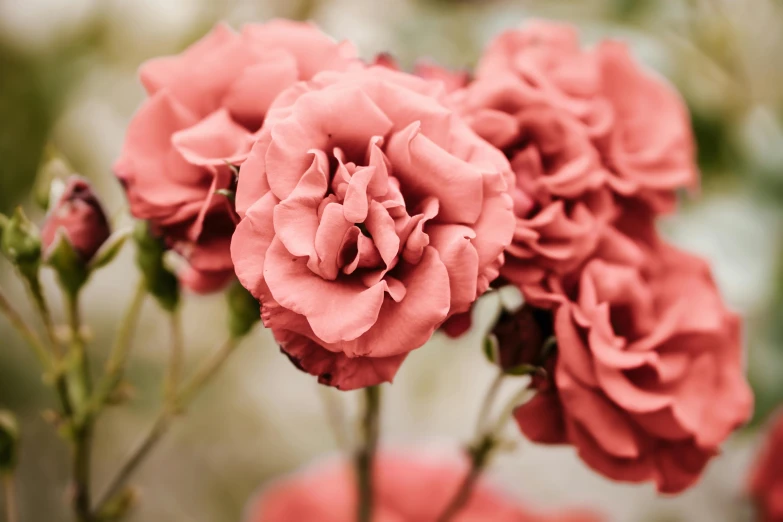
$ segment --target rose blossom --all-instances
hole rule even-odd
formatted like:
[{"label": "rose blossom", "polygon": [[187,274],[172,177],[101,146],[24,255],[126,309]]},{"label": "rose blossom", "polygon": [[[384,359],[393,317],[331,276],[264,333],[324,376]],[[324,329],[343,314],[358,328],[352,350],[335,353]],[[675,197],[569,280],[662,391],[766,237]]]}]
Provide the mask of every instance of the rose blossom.
[{"label": "rose blossom", "polygon": [[233,260],[241,283],[262,302],[262,317],[284,350],[298,366],[340,389],[352,389],[391,380],[407,353],[425,343],[437,327],[451,314],[465,312],[496,276],[503,250],[510,242],[514,224],[507,188],[513,182],[507,161],[497,150],[479,138],[455,114],[440,103],[443,86],[379,66],[347,73],[322,73],[311,82],[299,84],[282,94],[271,110],[262,133],[240,173],[236,207],[242,217],[232,243]]},{"label": "rose blossom", "polygon": [[41,240],[45,254],[55,244],[59,233],[63,234],[83,263],[88,263],[112,233],[103,208],[87,180],[78,176],[70,176],[67,181],[64,190],[57,201],[53,202],[41,230]]},{"label": "rose blossom", "polygon": [[750,417],[753,399],[743,375],[739,317],[725,309],[705,261],[657,241],[646,253],[642,265],[623,264],[599,256],[589,261],[577,277],[559,282],[561,303],[554,314],[554,329],[558,345],[552,381],[533,383],[541,389],[536,398],[517,409],[516,418],[522,431],[532,440],[551,443],[566,442],[575,445],[580,457],[591,467],[611,479],[633,482],[654,481],[661,492],[677,493],[692,485],[728,435]]},{"label": "rose blossom", "polygon": [[783,522],[783,416],[779,412],[773,420],[768,433],[750,474],[748,484],[748,491],[759,515],[758,522]]},{"label": "rose blossom", "polygon": [[[443,511],[457,490],[467,470],[464,460],[448,456],[401,454],[382,451],[378,454],[376,462],[374,522],[409,522],[434,521]],[[243,522],[344,522],[355,519],[356,505],[356,491],[354,475],[349,463],[333,460],[311,468],[273,484],[250,503]],[[574,511],[555,514],[541,514],[535,513],[513,501],[480,480],[465,507],[452,518],[452,522],[596,522],[602,519],[591,513]]]},{"label": "rose blossom", "polygon": [[297,81],[309,79],[322,69],[345,69],[355,60],[351,45],[336,43],[309,24],[278,20],[261,25],[246,25],[238,35],[225,25],[219,25],[208,35],[179,55],[150,60],[140,68],[140,78],[149,96],[130,123],[121,156],[114,169],[126,191],[131,212],[136,218],[149,220],[156,231],[188,261],[189,266],[180,276],[183,282],[196,291],[206,292],[218,289],[233,276],[229,245],[237,219],[229,199],[216,191],[233,190],[235,178],[230,165],[239,165],[246,157],[271,103],[280,92]]},{"label": "rose blossom", "polygon": [[558,106],[541,104],[531,105],[519,91],[519,80],[506,76],[492,80],[478,79],[457,97],[457,104],[476,132],[504,152],[509,159],[516,178],[516,185],[512,193],[516,218],[516,227],[512,244],[507,248],[505,263],[501,270],[503,278],[518,286],[529,300],[543,280],[550,274],[564,275],[578,267],[596,248],[603,232],[618,212],[607,182],[608,174],[584,124],[568,111]]},{"label": "rose blossom", "polygon": [[695,148],[687,108],[678,93],[666,81],[638,67],[624,44],[606,40],[591,50],[581,50],[576,30],[572,26],[539,22],[522,29],[507,31],[494,40],[481,58],[476,74],[478,81],[494,82],[504,78],[516,80],[516,97],[527,106],[545,105],[567,111],[581,121],[601,153],[603,163],[611,174],[608,179],[614,191],[624,197],[635,198],[659,212],[671,211],[677,189],[696,186],[698,179],[694,158]]}]

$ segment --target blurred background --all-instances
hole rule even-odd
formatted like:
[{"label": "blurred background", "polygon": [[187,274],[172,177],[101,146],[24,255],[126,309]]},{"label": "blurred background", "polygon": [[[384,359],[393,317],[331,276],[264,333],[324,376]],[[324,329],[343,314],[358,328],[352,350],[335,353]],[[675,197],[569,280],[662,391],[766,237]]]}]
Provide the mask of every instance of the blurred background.
[{"label": "blurred background", "polygon": [[[749,374],[758,399],[754,421],[730,441],[696,488],[677,498],[658,498],[651,486],[616,485],[597,476],[578,461],[572,449],[536,447],[520,439],[516,451],[500,458],[489,475],[510,493],[542,509],[574,505],[594,507],[616,522],[737,521],[748,519],[741,495],[747,469],[769,415],[783,399],[783,72],[783,3],[778,0],[255,0],[0,0],[0,212],[22,202],[39,220],[30,196],[41,189],[35,180],[47,145],[55,147],[84,175],[93,181],[118,224],[127,220],[122,195],[110,172],[128,121],[144,95],[135,72],[145,58],[178,52],[207,32],[216,21],[225,20],[235,27],[276,17],[314,20],[336,39],[352,38],[366,58],[389,50],[406,66],[422,55],[454,68],[472,67],[485,44],[501,30],[535,17],[567,20],[580,26],[586,43],[613,36],[628,41],[640,59],[672,80],[685,96],[692,111],[703,178],[702,194],[685,201],[681,213],[662,224],[666,234],[679,244],[710,259],[725,298],[745,316]],[[260,328],[242,347],[141,469],[136,480],[142,500],[129,520],[179,522],[238,521],[247,498],[267,481],[337,449],[322,407],[324,391],[281,356],[268,333]],[[470,436],[479,405],[494,371],[479,353],[486,320],[456,344],[438,336],[408,359],[393,387],[385,386],[384,436],[387,444],[453,447]],[[50,390],[42,386],[35,362],[4,320],[0,318],[0,407],[18,412],[24,433],[19,486],[23,521],[70,520],[65,504],[69,454],[40,412],[54,405]],[[106,482],[151,421],[158,407],[169,332],[155,304],[146,302],[128,374],[134,386],[134,397],[127,407],[112,409],[97,426],[94,479],[97,488]],[[118,261],[92,279],[83,298],[95,368],[100,365],[137,279],[130,247]],[[226,334],[222,297],[187,297],[184,311],[189,366],[213,351]],[[0,264],[0,283],[32,320],[22,289],[4,261]],[[329,396],[344,401],[348,412],[358,397],[350,393]],[[485,303],[481,316],[489,316],[493,303]]]}]

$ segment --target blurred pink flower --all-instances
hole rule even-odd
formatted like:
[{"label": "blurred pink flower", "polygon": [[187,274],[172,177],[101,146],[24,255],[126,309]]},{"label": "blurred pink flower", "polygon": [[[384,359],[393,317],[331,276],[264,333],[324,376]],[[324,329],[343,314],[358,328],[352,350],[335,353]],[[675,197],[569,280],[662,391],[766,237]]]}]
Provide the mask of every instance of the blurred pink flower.
[{"label": "blurred pink flower", "polygon": [[[380,452],[376,461],[375,488],[376,505],[373,518],[374,522],[434,522],[455,494],[467,470],[466,462],[456,457]],[[346,522],[356,519],[355,482],[350,464],[339,461],[332,461],[306,470],[272,485],[250,503],[244,522]],[[453,518],[452,522],[598,522],[602,518],[585,511],[573,511],[554,514],[538,514],[521,505],[480,481],[466,506]]]},{"label": "blurred pink flower", "polygon": [[748,492],[757,510],[759,522],[783,522],[783,416],[779,412],[772,420],[771,425],[750,474],[748,482]]},{"label": "blurred pink flower", "polygon": [[231,246],[239,281],[262,302],[262,317],[292,361],[324,382],[344,390],[390,381],[407,354],[424,344],[449,315],[465,312],[498,274],[499,259],[510,241],[515,223],[507,190],[513,181],[508,163],[501,153],[478,137],[458,116],[441,104],[443,85],[378,66],[346,73],[324,73],[281,94],[270,112],[260,138],[241,170],[236,207],[242,217]]},{"label": "blurred pink flower", "polygon": [[216,192],[234,189],[235,177],[231,166],[238,166],[246,157],[270,105],[279,93],[299,80],[307,80],[324,69],[346,69],[355,61],[355,52],[349,44],[337,44],[310,24],[276,20],[265,24],[247,24],[239,35],[224,25],[218,25],[213,31],[179,55],[152,59],[140,68],[141,80],[149,96],[130,123],[121,155],[114,169],[126,192],[132,214],[137,218],[150,221],[154,229],[189,262],[189,268],[180,274],[183,283],[200,293],[218,289],[234,275],[229,249],[231,235],[238,220],[229,198]]},{"label": "blurred pink flower", "polygon": [[88,181],[78,176],[72,176],[67,180],[65,188],[58,200],[52,203],[41,230],[41,240],[45,255],[56,243],[58,233],[62,233],[84,263],[89,262],[111,234],[110,227],[103,208]]}]

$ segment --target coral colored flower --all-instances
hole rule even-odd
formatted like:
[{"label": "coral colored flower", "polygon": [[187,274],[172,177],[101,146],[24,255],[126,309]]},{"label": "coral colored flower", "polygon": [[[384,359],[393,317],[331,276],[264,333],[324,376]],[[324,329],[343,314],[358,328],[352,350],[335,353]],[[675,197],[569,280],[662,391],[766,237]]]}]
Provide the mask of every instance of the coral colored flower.
[{"label": "coral colored flower", "polygon": [[88,263],[112,233],[103,208],[88,181],[78,176],[70,176],[63,192],[57,201],[53,203],[42,227],[41,234],[41,239],[44,252],[48,251],[56,242],[58,233],[62,233],[84,263]]},{"label": "coral colored flower", "polygon": [[[677,189],[697,184],[693,141],[686,108],[675,91],[664,82],[641,70],[621,43],[605,42],[593,50],[581,50],[575,29],[565,25],[537,23],[524,29],[507,31],[490,44],[478,66],[475,81],[452,97],[452,103],[464,114],[475,131],[504,152],[510,160],[516,176],[516,190],[523,190],[526,196],[515,200],[517,226],[502,272],[504,278],[520,287],[528,300],[543,306],[536,298],[542,291],[541,286],[552,274],[562,277],[578,269],[593,255],[611,226],[621,228],[622,207],[633,206],[636,212],[657,214],[672,209]],[[532,206],[527,195],[533,194]]]},{"label": "coral colored flower", "polygon": [[750,474],[748,484],[748,492],[759,514],[758,518],[759,522],[783,522],[783,416],[779,412],[773,420],[768,433]]},{"label": "coral colored flower", "polygon": [[693,484],[729,434],[749,418],[754,400],[743,373],[739,317],[725,309],[705,262],[660,242],[644,255],[642,265],[624,264],[600,258],[591,259],[576,278],[559,282],[562,302],[554,313],[554,329],[558,344],[553,381],[536,383],[542,392],[532,401],[519,408],[515,414],[520,428],[529,438],[542,442],[566,442],[574,445],[582,459],[595,470],[612,479],[631,482],[654,481],[661,492],[678,493]]},{"label": "coral colored flower", "polygon": [[572,26],[539,22],[522,29],[504,32],[492,43],[482,57],[476,72],[478,82],[496,82],[504,78],[516,79],[514,98],[526,107],[543,105],[565,111],[580,120],[601,153],[602,161],[610,174],[608,180],[614,191],[625,197],[637,198],[658,212],[671,211],[677,189],[696,186],[698,178],[694,155],[695,147],[687,108],[678,93],[664,80],[644,70],[634,61],[625,44],[606,40],[592,50],[581,50],[576,30]]},{"label": "coral colored flower", "polygon": [[232,242],[233,259],[240,282],[262,302],[262,318],[294,362],[326,383],[344,390],[390,381],[408,352],[423,345],[448,316],[466,311],[497,275],[501,254],[512,238],[514,219],[507,190],[513,180],[506,158],[474,134],[460,118],[440,103],[444,86],[382,67],[343,73],[324,73],[281,94],[270,113],[257,144],[240,170],[236,207],[243,217]]},{"label": "coral colored flower", "polygon": [[[457,490],[467,470],[466,463],[455,457],[380,452],[376,460],[374,522],[433,522],[441,514]],[[250,503],[243,522],[343,522],[354,520],[356,511],[356,490],[354,477],[350,464],[333,460],[311,468],[271,485]],[[483,482],[479,482],[465,507],[450,520],[454,522],[597,522],[602,519],[594,514],[583,511],[572,511],[553,514],[540,514],[520,505]]]},{"label": "coral colored flower", "polygon": [[260,25],[246,25],[240,35],[220,24],[208,35],[179,55],[154,59],[144,64],[139,72],[148,97],[130,123],[121,156],[114,169],[126,191],[132,214],[139,219],[149,220],[158,233],[188,261],[189,267],[180,276],[184,283],[200,293],[218,289],[234,275],[228,246],[237,220],[229,199],[216,191],[234,189],[235,178],[231,165],[237,166],[245,159],[269,107],[279,93],[299,80],[306,80],[324,69],[344,69],[354,62],[354,51],[349,45],[336,43],[309,24],[279,20]]}]

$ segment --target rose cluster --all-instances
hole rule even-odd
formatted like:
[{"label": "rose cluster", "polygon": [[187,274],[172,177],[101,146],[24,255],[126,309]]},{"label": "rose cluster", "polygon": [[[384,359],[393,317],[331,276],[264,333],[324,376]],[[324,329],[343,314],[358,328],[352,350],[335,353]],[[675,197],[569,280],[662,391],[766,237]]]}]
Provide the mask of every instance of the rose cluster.
[{"label": "rose cluster", "polygon": [[[655,218],[675,210],[678,191],[699,185],[688,111],[675,90],[662,79],[638,66],[623,43],[605,42],[585,50],[572,27],[540,23],[503,33],[488,46],[472,77],[423,63],[407,74],[386,54],[369,63],[359,59],[350,43],[336,43],[309,24],[275,21],[246,27],[238,35],[223,25],[180,55],[154,60],[141,67],[141,78],[149,96],[131,123],[116,173],[125,188],[133,216],[146,221],[187,262],[180,281],[197,292],[215,291],[234,277],[260,302],[260,315],[291,362],[324,383],[346,391],[392,381],[404,359],[441,328],[455,336],[470,327],[470,307],[488,289],[510,284],[520,288],[526,303],[518,317],[504,317],[502,346],[547,369],[531,381],[538,395],[515,412],[520,429],[534,441],[573,444],[585,462],[613,480],[654,481],[661,492],[678,492],[692,484],[729,434],[749,417],[753,399],[743,376],[739,318],[725,308],[706,263],[666,243],[656,232]],[[539,349],[551,335],[557,343],[541,361]]]}]

